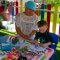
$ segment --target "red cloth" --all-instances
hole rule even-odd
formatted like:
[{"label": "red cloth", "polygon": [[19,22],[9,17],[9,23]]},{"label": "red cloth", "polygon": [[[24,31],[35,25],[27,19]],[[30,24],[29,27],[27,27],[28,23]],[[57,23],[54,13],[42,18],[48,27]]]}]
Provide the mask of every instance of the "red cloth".
[{"label": "red cloth", "polygon": [[3,12],[4,11],[4,7],[2,6],[0,6],[0,12]]}]

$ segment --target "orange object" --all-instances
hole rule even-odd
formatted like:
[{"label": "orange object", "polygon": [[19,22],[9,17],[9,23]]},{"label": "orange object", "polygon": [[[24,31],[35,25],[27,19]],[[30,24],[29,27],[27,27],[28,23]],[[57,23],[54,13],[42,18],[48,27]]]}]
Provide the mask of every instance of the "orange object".
[{"label": "orange object", "polygon": [[39,16],[39,10],[37,8],[35,12],[37,16],[38,14]]}]

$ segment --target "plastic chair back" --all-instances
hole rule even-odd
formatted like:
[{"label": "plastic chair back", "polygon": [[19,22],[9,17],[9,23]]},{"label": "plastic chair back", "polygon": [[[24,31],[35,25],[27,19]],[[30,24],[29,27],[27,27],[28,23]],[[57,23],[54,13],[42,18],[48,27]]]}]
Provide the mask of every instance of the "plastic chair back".
[{"label": "plastic chair back", "polygon": [[59,37],[59,36],[53,33],[50,33],[54,41],[53,45],[52,43],[52,47],[55,51],[58,43]]}]

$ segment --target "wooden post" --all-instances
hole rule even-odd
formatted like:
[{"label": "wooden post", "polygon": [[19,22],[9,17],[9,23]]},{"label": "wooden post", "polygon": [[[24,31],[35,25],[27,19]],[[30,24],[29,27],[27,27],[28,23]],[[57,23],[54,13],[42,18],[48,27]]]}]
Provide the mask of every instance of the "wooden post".
[{"label": "wooden post", "polygon": [[53,20],[53,29],[52,30],[54,34],[56,32],[56,28],[57,20],[58,9],[58,5],[56,3],[55,8]]},{"label": "wooden post", "polygon": [[50,29],[50,20],[51,16],[50,18],[51,15],[51,11],[50,13],[51,9],[51,4],[48,4],[47,8],[48,12],[47,10],[47,16],[48,28],[48,32]]}]

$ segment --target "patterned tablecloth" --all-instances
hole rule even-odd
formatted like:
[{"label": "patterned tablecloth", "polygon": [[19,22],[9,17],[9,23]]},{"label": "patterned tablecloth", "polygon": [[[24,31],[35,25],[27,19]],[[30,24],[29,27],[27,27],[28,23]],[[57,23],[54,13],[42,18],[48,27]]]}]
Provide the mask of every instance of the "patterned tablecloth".
[{"label": "patterned tablecloth", "polygon": [[[54,52],[55,51],[51,48],[45,47],[45,48],[38,46],[36,46],[28,42],[29,41],[19,39],[19,42],[15,43],[17,44],[12,44],[13,47],[10,48],[12,48],[10,52],[6,52],[4,51],[3,53],[1,49],[0,54],[0,60],[13,60],[13,59],[17,60],[19,56],[18,51],[19,49],[19,52],[22,56],[27,57],[27,60],[49,60],[49,59],[52,55]],[[7,45],[11,46],[8,44],[3,43],[6,44],[2,46],[5,46],[2,48],[6,49],[4,47]],[[10,39],[12,39],[11,37]],[[9,42],[10,42],[10,41],[9,40]],[[15,49],[15,50],[14,51],[14,49]]]},{"label": "patterned tablecloth", "polygon": [[54,51],[52,48],[44,47],[46,48],[40,47],[42,46],[37,46],[33,45],[30,43],[24,40],[20,40],[19,45],[21,54],[26,57],[27,57],[28,60],[49,60],[49,58],[53,55]]}]

